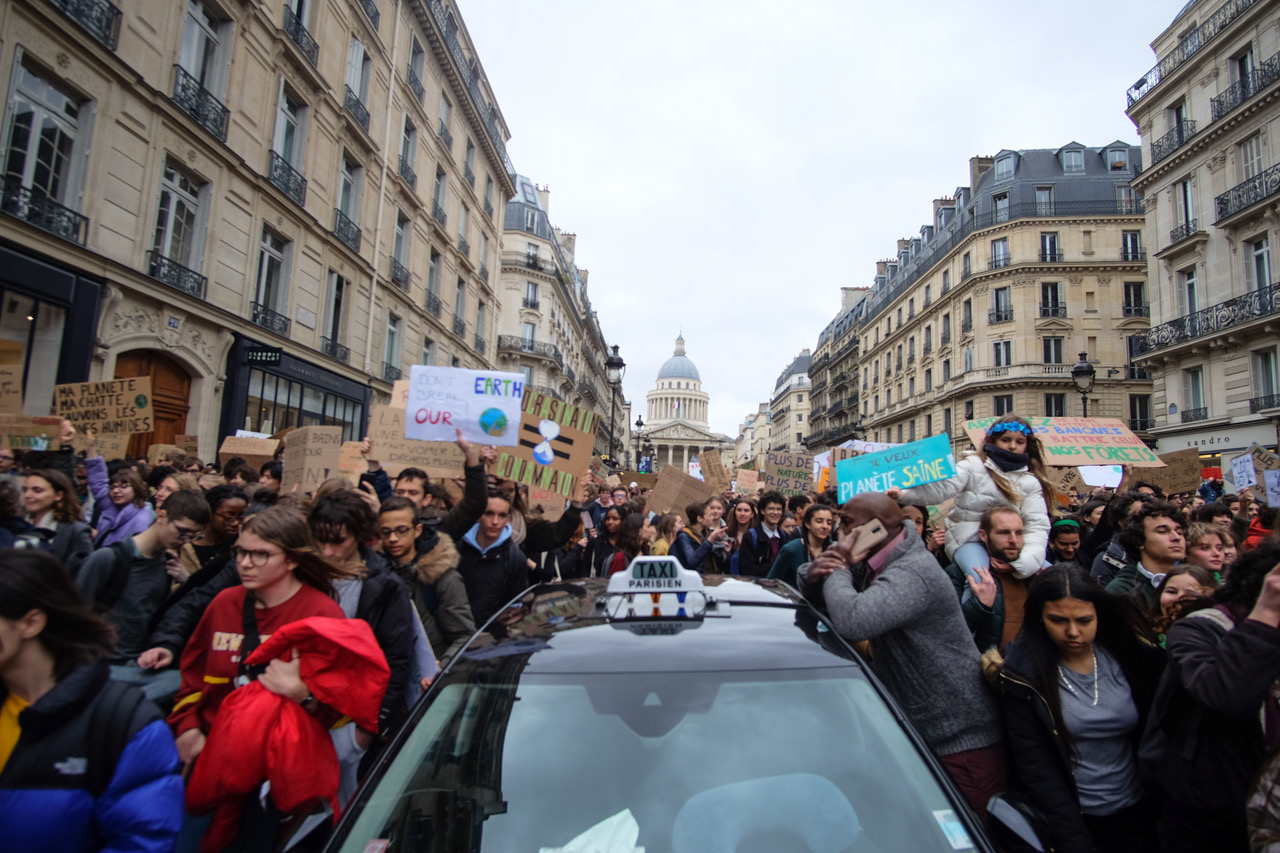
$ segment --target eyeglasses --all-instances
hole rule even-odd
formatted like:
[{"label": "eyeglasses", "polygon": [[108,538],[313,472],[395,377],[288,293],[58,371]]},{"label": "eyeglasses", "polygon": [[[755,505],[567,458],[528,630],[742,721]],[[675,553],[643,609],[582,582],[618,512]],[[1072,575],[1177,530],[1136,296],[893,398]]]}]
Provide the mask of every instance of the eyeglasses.
[{"label": "eyeglasses", "polygon": [[397,537],[404,537],[415,529],[411,526],[402,525],[394,528],[383,527],[378,531],[381,538],[385,539],[394,535]]},{"label": "eyeglasses", "polygon": [[239,564],[247,559],[253,567],[260,568],[266,565],[269,561],[277,552],[266,550],[255,550],[243,549],[238,546],[231,549],[232,558],[235,564]]},{"label": "eyeglasses", "polygon": [[239,512],[227,512],[219,511],[214,513],[214,515],[224,520],[236,519],[237,520],[241,519],[243,515],[243,511]]},{"label": "eyeglasses", "polygon": [[173,526],[178,533],[180,542],[190,542],[199,537],[204,528],[185,528],[175,523]]}]

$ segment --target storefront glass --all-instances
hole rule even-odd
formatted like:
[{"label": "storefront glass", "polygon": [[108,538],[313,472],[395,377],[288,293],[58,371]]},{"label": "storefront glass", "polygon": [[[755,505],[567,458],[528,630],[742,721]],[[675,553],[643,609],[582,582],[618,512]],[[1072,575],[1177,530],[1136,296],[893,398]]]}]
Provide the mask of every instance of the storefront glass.
[{"label": "storefront glass", "polygon": [[10,290],[0,289],[0,365],[11,366],[17,370],[24,390],[24,414],[31,416],[48,416],[52,410],[54,386],[57,382],[66,314],[65,308]]},{"label": "storefront glass", "polygon": [[364,408],[361,402],[254,368],[249,373],[247,404],[242,428],[250,431],[271,434],[290,427],[326,425],[343,427],[343,441],[359,440]]}]

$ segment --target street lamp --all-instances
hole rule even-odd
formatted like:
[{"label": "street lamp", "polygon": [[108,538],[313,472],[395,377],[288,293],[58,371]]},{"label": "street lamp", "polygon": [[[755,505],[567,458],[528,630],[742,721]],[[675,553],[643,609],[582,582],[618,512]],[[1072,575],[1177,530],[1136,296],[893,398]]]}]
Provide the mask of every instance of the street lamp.
[{"label": "street lamp", "polygon": [[641,431],[644,426],[642,416],[638,416],[635,423],[636,431],[636,449],[635,470],[639,470],[640,466],[641,452]]},{"label": "street lamp", "polygon": [[1089,363],[1086,352],[1080,352],[1080,361],[1071,369],[1071,377],[1082,398],[1082,407],[1083,417],[1088,417],[1087,406],[1087,396],[1094,386],[1096,375],[1096,371],[1093,365]]},{"label": "street lamp", "polygon": [[605,361],[605,367],[606,379],[611,388],[611,413],[608,436],[608,453],[612,460],[614,449],[614,418],[616,411],[616,394],[625,372],[626,364],[619,354],[619,346],[613,344],[611,353]]}]

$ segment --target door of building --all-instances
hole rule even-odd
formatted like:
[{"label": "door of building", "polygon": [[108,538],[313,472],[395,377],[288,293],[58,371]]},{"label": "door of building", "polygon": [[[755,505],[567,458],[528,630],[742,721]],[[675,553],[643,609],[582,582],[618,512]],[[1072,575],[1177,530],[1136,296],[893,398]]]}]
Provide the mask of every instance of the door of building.
[{"label": "door of building", "polygon": [[133,456],[144,456],[151,444],[173,444],[176,436],[187,434],[186,422],[191,386],[190,374],[177,362],[161,353],[147,350],[137,350],[122,354],[116,361],[115,379],[149,376],[152,381],[153,408],[155,415],[153,432],[131,436],[128,453]]}]

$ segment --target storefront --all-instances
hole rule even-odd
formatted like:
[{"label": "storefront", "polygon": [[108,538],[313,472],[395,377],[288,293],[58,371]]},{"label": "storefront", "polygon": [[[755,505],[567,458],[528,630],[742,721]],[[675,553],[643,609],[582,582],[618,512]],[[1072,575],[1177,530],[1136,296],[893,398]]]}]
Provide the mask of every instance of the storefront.
[{"label": "storefront", "polygon": [[365,432],[372,389],[369,385],[356,382],[249,338],[238,336],[229,353],[221,435],[233,435],[238,430],[269,434],[291,427],[326,425],[343,427],[343,441],[360,440]]},{"label": "storefront", "polygon": [[1158,450],[1162,453],[1193,448],[1200,449],[1202,467],[1220,467],[1255,443],[1270,450],[1277,450],[1277,426],[1272,420],[1261,420],[1242,424],[1224,423],[1209,425],[1197,424],[1195,429],[1187,429],[1176,432],[1160,432]]}]

